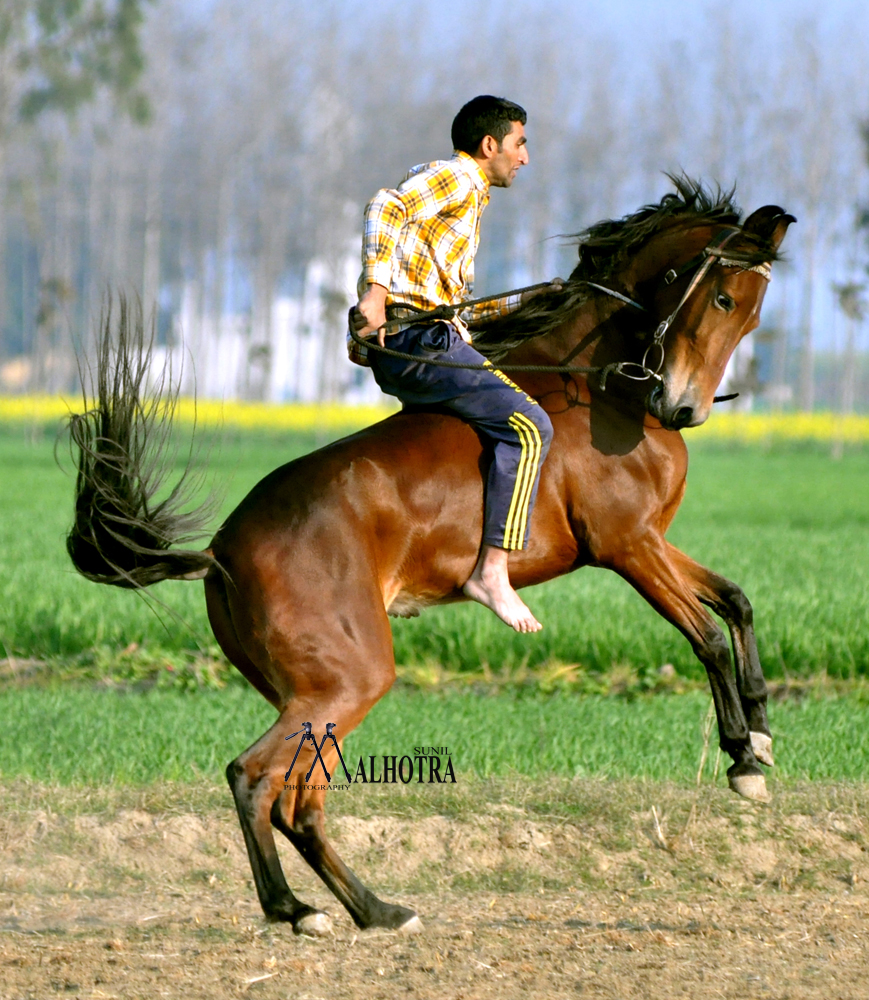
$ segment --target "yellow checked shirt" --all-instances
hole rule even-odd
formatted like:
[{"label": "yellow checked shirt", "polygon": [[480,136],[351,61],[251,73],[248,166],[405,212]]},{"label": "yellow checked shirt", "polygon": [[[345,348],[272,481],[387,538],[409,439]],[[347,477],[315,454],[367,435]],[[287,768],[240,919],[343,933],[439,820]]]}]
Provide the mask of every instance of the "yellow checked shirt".
[{"label": "yellow checked shirt", "polygon": [[[358,295],[362,295],[370,284],[380,284],[388,289],[387,304],[406,304],[418,309],[431,310],[440,305],[456,305],[473,296],[474,260],[479,241],[480,218],[489,200],[489,182],[473,157],[457,150],[451,158],[413,167],[397,188],[380,190],[366,208],[362,253],[363,269],[358,282]],[[466,342],[471,339],[465,324],[508,312],[520,305],[520,296],[509,296],[466,309],[453,321]],[[348,338],[349,356],[357,364],[367,365],[367,349]]]}]

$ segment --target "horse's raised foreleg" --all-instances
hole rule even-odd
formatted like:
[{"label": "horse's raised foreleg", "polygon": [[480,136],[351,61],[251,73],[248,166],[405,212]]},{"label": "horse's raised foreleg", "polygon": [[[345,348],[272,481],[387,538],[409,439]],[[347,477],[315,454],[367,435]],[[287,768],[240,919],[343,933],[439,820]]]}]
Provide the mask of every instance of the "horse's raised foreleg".
[{"label": "horse's raised foreleg", "polygon": [[750,731],[753,749],[758,760],[768,766],[773,766],[772,739],[766,711],[768,692],[760,661],[754,629],[752,605],[743,592],[736,584],[698,564],[677,550],[672,550],[675,558],[684,572],[694,580],[699,598],[726,622],[731,636],[739,694]]},{"label": "horse's raised foreleg", "polygon": [[760,801],[768,801],[765,779],[753,749],[749,726],[737,683],[726,635],[703,605],[696,580],[687,570],[687,558],[658,535],[633,540],[611,563],[613,569],[630,582],[660,614],[673,624],[685,635],[707,672],[717,715],[721,748],[735,761],[727,773],[731,789],[744,797]]}]

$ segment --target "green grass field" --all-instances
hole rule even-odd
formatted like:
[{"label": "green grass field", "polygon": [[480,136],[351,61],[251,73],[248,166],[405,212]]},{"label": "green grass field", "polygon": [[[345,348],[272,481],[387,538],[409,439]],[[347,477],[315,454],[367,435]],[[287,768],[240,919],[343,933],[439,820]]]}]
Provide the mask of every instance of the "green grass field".
[{"label": "green grass field", "polygon": [[[64,536],[71,514],[72,479],[55,464],[52,437],[0,430],[0,642],[9,676],[21,659],[47,663],[46,684],[0,687],[0,776],[61,785],[145,785],[158,781],[220,781],[224,765],[270,724],[274,711],[234,673],[202,669],[217,653],[205,618],[201,585],[169,582],[154,589],[155,609],[135,594],[92,584],[76,576],[64,553]],[[517,637],[481,608],[462,606],[431,611],[416,620],[393,623],[397,660],[426,690],[400,686],[379,704],[346,743],[347,756],[409,753],[414,745],[450,746],[459,777],[601,777],[692,783],[696,778],[709,702],[699,667],[684,640],[614,574],[587,569],[528,592],[528,600],[547,625],[540,636]],[[670,535],[673,541],[696,558],[740,583],[754,602],[763,666],[771,678],[862,678],[869,675],[869,452],[854,449],[835,463],[821,447],[780,446],[772,449],[706,443],[693,451],[687,498]],[[777,743],[776,781],[860,781],[869,765],[869,707],[859,684],[849,697],[807,697],[771,706],[771,720]],[[314,434],[225,433],[209,464],[230,508],[269,469],[324,442]],[[674,663],[688,693],[650,696],[641,692],[659,683],[658,667]],[[493,681],[471,687],[436,683],[451,672]],[[131,681],[119,691],[92,684],[99,676]],[[713,732],[704,778],[710,781],[715,757]],[[630,697],[601,697],[596,691],[626,689]],[[139,694],[135,682],[145,677],[156,689]],[[228,678],[238,679],[224,691],[204,691]]]},{"label": "green grass field", "polygon": [[[869,674],[869,450],[854,450],[835,462],[819,447],[782,447],[768,453],[756,447],[704,445],[693,450],[687,496],[669,537],[690,555],[740,584],[754,603],[761,656],[768,677],[828,675],[845,679]],[[92,666],[112,662],[118,652],[135,644],[139,659],[176,666],[194,654],[217,655],[205,616],[201,585],[169,581],[153,589],[156,613],[141,596],[87,582],[76,575],[64,554],[64,535],[71,517],[72,479],[56,467],[51,436],[28,442],[21,429],[6,429],[0,441],[0,655]],[[627,668],[641,677],[653,674],[663,663],[672,663],[683,676],[700,679],[702,672],[686,642],[622,581],[607,571],[589,569],[525,592],[529,603],[545,624],[542,634],[516,637],[487,612],[473,605],[434,609],[416,620],[394,622],[396,658],[404,666],[435,664],[450,671],[514,672],[554,663],[573,664],[589,674]],[[322,443],[312,434],[228,434],[209,462],[217,485],[226,490],[226,510],[271,468]]]},{"label": "green grass field", "polygon": [[[416,746],[449,747],[458,781],[519,775],[538,780],[550,775],[572,778],[640,779],[690,785],[696,780],[704,744],[703,732],[711,698],[700,692],[667,696],[645,696],[629,700],[564,692],[486,695],[464,689],[433,693],[398,688],[384,698],[345,743],[344,753],[353,774],[360,756],[410,755]],[[31,687],[0,692],[0,774],[6,780],[19,777],[56,785],[142,785],[161,780],[222,782],[225,765],[271,725],[276,713],[252,690],[239,688],[188,695],[175,691],[140,694],[57,686],[50,688]],[[863,780],[869,768],[869,704],[851,697],[814,699],[773,705],[770,711],[778,764],[772,774],[776,782]],[[715,764],[717,735],[713,726],[703,780],[710,782]],[[722,786],[729,759],[724,758],[717,779]]]},{"label": "green grass field", "polygon": [[[460,689],[434,693],[400,688],[387,695],[346,742],[343,750],[353,773],[360,756],[413,755],[414,746],[448,746],[459,783],[473,777],[582,778],[639,779],[689,785],[696,781],[704,744],[704,728],[711,698],[702,693],[622,699],[564,692],[490,695]],[[141,694],[60,686],[32,687],[0,692],[0,774],[4,779],[21,778],[57,785],[146,785],[157,781],[222,782],[224,766],[272,724],[276,714],[253,690],[239,688],[188,695],[172,690]],[[801,781],[861,781],[869,770],[869,703],[850,697],[814,699],[773,705],[770,714],[778,758],[773,780],[789,785]],[[712,780],[718,738],[713,727],[703,779]],[[723,759],[717,781],[722,784],[730,759]]]}]

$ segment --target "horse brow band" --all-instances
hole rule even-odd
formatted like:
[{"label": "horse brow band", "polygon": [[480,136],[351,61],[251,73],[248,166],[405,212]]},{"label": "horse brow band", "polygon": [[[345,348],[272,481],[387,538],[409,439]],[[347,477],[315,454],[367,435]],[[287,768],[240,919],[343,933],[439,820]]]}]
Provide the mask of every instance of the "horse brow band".
[{"label": "horse brow band", "polygon": [[767,281],[771,281],[771,265],[768,261],[753,266],[749,266],[743,261],[731,258],[727,258],[719,256],[717,261],[721,266],[730,267],[736,267],[740,268],[744,271],[759,273]]}]

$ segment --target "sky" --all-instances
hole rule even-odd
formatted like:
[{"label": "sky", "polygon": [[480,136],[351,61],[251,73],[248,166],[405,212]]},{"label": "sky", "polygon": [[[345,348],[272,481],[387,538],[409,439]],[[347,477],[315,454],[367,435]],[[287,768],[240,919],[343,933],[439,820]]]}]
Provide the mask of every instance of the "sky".
[{"label": "sky", "polygon": [[[488,4],[494,10],[510,4],[521,11],[516,23],[519,36],[523,17],[536,15],[568,34],[590,33],[618,66],[625,94],[640,93],[662,59],[678,59],[681,50],[691,54],[693,64],[702,68],[696,84],[699,92],[712,85],[712,63],[719,41],[715,35],[716,19],[724,15],[758,40],[753,50],[767,54],[771,63],[789,62],[797,68],[807,53],[794,51],[794,38],[805,24],[804,38],[814,44],[827,74],[833,73],[843,88],[857,85],[846,104],[865,108],[864,119],[869,117],[869,87],[865,87],[869,52],[869,3],[852,0],[730,0],[726,5],[700,0],[501,0]],[[775,171],[759,169],[746,176],[711,176],[690,160],[682,165],[706,179],[737,187],[737,198],[748,210],[759,204],[787,201]],[[813,307],[819,346],[829,346],[841,338],[842,319],[831,292],[833,281],[851,280],[826,261],[820,265],[824,272]],[[419,5],[429,12],[436,9],[438,19],[460,19],[467,8],[464,0],[440,0]],[[837,142],[859,145],[858,114],[837,133]],[[767,313],[774,313],[783,290],[776,286],[769,297]],[[636,194],[640,201],[659,198],[665,187]],[[741,74],[751,83],[751,65],[738,53]],[[787,249],[798,254],[802,233],[794,232]],[[851,195],[855,203],[869,197],[865,183]],[[800,217],[802,205],[786,205]],[[702,66],[711,66],[703,79]],[[862,102],[858,91],[866,89]],[[625,212],[637,205],[624,205]]]},{"label": "sky", "polygon": [[[705,0],[538,0],[532,6],[545,18],[566,17],[571,23],[577,14],[594,34],[606,37],[631,56],[630,63],[642,63],[644,53],[654,57],[657,46],[678,42],[695,42],[709,14],[722,5]],[[738,15],[740,22],[753,25],[774,43],[783,27],[808,18],[818,23],[822,34],[835,31],[843,22],[865,31],[869,22],[866,3],[855,0],[729,0],[726,6],[729,13]],[[439,11],[448,10],[459,17],[465,4],[458,0],[439,0],[435,5]]]},{"label": "sky", "polygon": [[[613,66],[614,93],[637,105],[636,94],[660,93],[657,74],[663,61],[677,62],[683,52],[697,77],[688,121],[697,120],[693,144],[681,138],[675,154],[656,148],[656,137],[642,134],[642,121],[613,113],[611,125],[625,137],[626,156],[645,156],[650,165],[636,188],[621,194],[619,204],[598,207],[591,192],[585,226],[604,214],[621,214],[662,196],[668,186],[663,171],[682,168],[708,182],[737,186],[737,199],[748,210],[766,203],[782,204],[804,221],[790,234],[787,248],[795,260],[805,258],[800,245],[809,229],[799,192],[765,162],[739,170],[731,164],[716,168],[709,131],[728,149],[725,126],[716,132],[714,102],[711,98],[718,50],[735,41],[734,65],[742,101],[756,101],[764,68],[784,65],[793,71],[790,80],[805,81],[814,52],[822,64],[822,77],[840,111],[830,144],[844,164],[846,146],[852,163],[862,161],[858,124],[869,116],[866,55],[869,51],[869,4],[864,0],[733,0],[725,4],[703,0],[480,0],[463,0],[321,0],[316,10],[338,12],[348,36],[365,37],[363,57],[380,66],[385,80],[395,73],[389,59],[395,45],[417,46],[418,70],[394,89],[397,99],[419,87],[433,63],[447,66],[456,43],[471,24],[479,41],[479,63],[469,79],[466,61],[461,72],[448,76],[439,94],[441,122],[424,135],[415,134],[405,147],[393,142],[393,160],[383,163],[382,185],[396,184],[409,165],[449,154],[449,121],[456,108],[476,92],[499,92],[527,106],[533,164],[516,188],[530,200],[535,185],[545,185],[546,169],[571,169],[570,164],[554,164],[534,135],[534,117],[545,101],[526,94],[519,80],[511,87],[510,67],[522,56],[522,32],[545,26],[554,40],[553,58],[577,54],[576,87],[592,95],[598,66]],[[826,262],[812,310],[824,342],[839,336],[840,318],[831,293],[832,282],[849,279],[842,261]],[[304,0],[250,0],[250,9],[258,9],[266,20],[311,10]],[[856,167],[848,184],[838,186],[848,206],[869,203],[868,174]],[[801,109],[812,105],[812,92],[781,94],[769,91],[773,102],[791,97],[791,119],[780,126],[784,144]],[[477,265],[484,286],[491,241],[484,241]],[[519,63],[525,79],[545,79],[546,66],[531,66]],[[767,314],[772,314],[785,291],[778,280],[768,299]],[[216,0],[187,0],[189,10],[207,13]],[[520,259],[514,278],[518,284],[548,276],[523,272]],[[485,225],[492,231],[501,206],[494,197]],[[793,314],[803,291],[796,281],[788,290]],[[572,251],[558,251],[557,270],[562,271],[572,257]],[[365,122],[375,149],[379,122]],[[353,88],[353,66],[347,66],[342,85]],[[742,34],[756,42],[740,51]],[[804,113],[801,120],[814,130],[814,119]],[[425,29],[417,35],[409,28],[421,24]],[[753,74],[753,58],[764,61]],[[836,101],[837,87],[848,100]],[[486,24],[499,25],[487,34]]]}]

